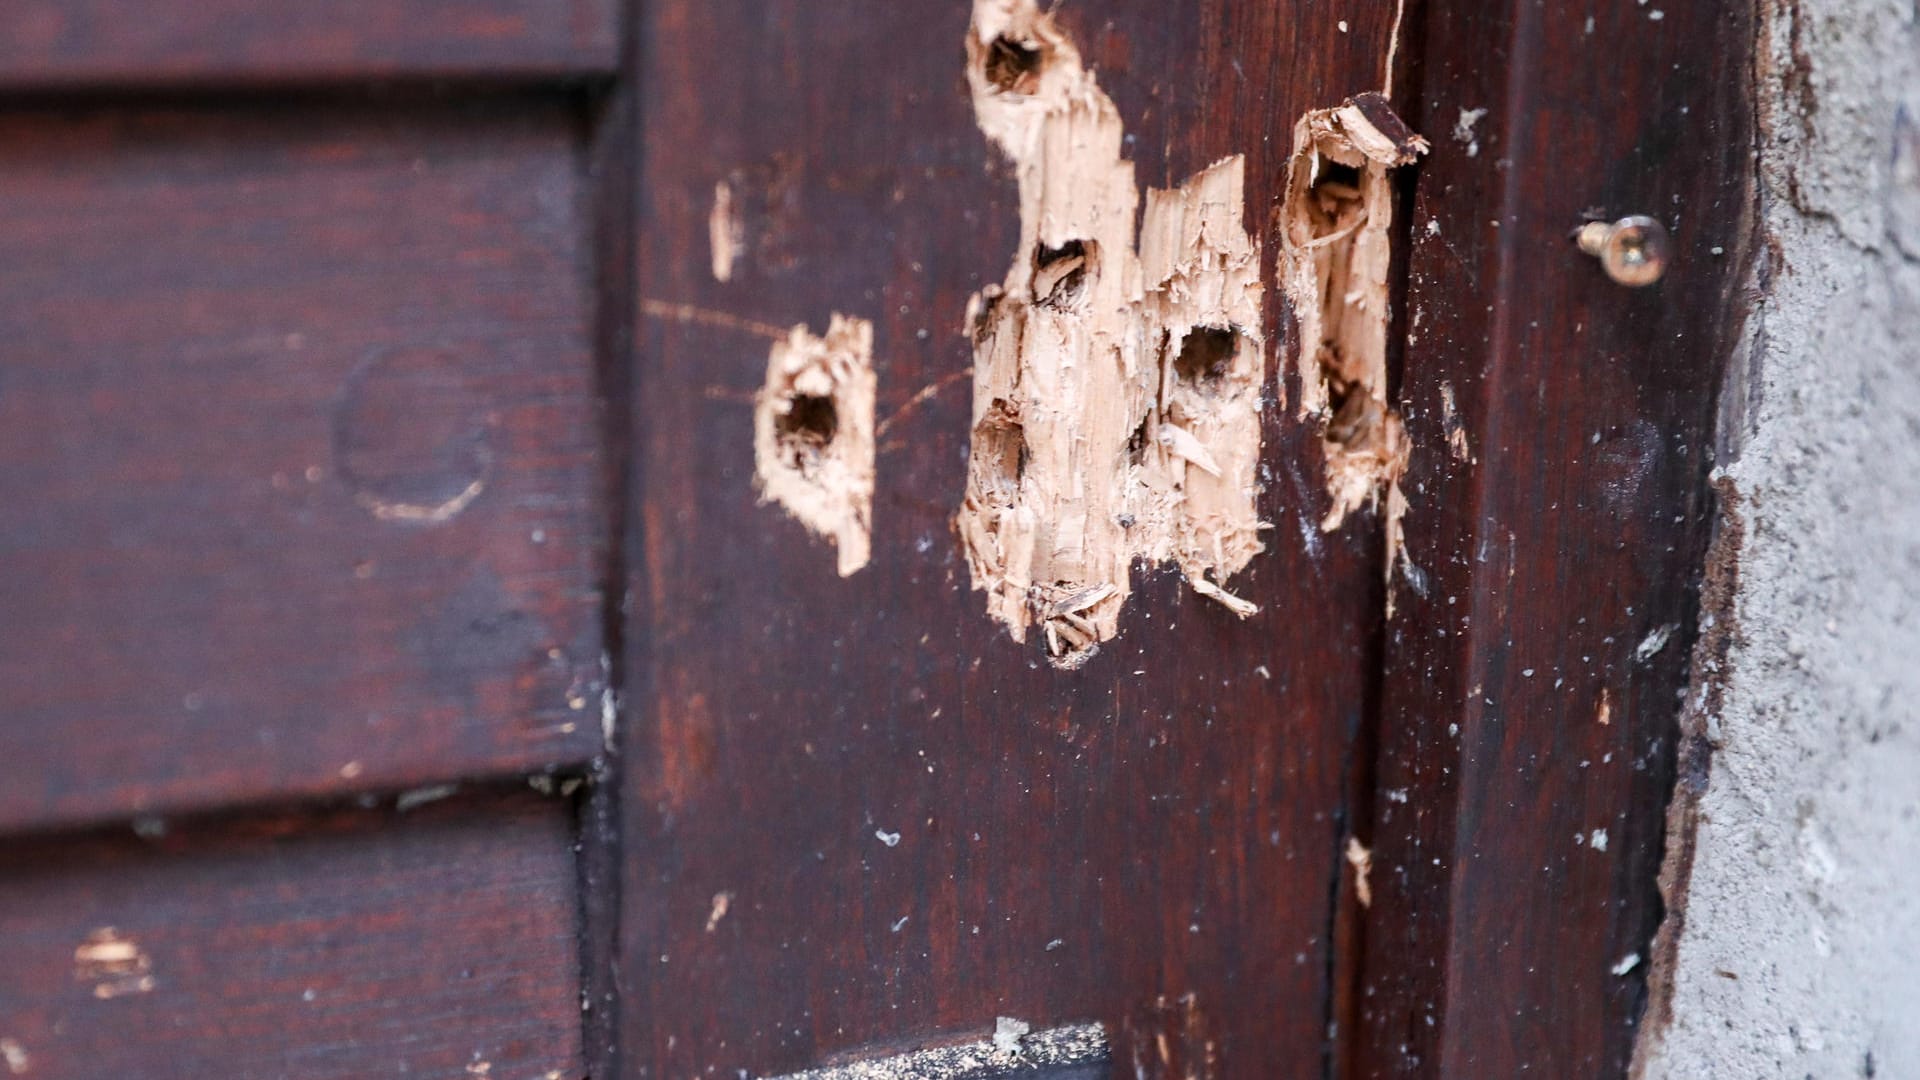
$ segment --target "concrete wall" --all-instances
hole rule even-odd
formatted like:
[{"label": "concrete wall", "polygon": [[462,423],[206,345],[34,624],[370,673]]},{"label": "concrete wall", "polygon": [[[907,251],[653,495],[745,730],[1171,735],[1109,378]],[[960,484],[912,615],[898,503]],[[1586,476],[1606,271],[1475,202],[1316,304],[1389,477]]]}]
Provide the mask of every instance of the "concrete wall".
[{"label": "concrete wall", "polygon": [[1739,633],[1728,659],[1721,707],[1705,719],[1716,752],[1699,811],[1696,854],[1672,976],[1672,1024],[1642,1044],[1647,1077],[1920,1077],[1920,37],[1911,0],[1763,0],[1765,26],[1760,77],[1764,230],[1774,251],[1730,423],[1722,465],[1741,495],[1747,529],[1735,605]]}]

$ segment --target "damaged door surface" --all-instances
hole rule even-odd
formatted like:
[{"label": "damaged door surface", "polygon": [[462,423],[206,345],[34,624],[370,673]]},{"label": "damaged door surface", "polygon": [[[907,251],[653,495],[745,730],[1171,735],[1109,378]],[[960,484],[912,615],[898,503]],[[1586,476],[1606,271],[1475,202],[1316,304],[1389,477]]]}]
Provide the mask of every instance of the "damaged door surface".
[{"label": "damaged door surface", "polygon": [[[1662,1022],[1720,663],[1739,626],[1718,607],[1696,622],[1697,571],[1716,530],[1709,603],[1738,576],[1737,492],[1708,485],[1721,366],[1737,341],[1752,194],[1746,7],[1483,0],[1331,5],[1296,0],[366,0],[14,0],[0,11],[0,830],[0,1074],[18,1076],[1141,1080],[1628,1075],[1634,1038]],[[1673,233],[1666,278],[1624,290],[1568,239],[1583,222],[1646,214]]]},{"label": "damaged door surface", "polygon": [[[641,191],[632,579],[624,797],[621,1051],[631,1075],[772,1075],[990,1039],[1003,1017],[1037,1033],[1093,1025],[1121,1073],[1195,1077],[1316,1074],[1332,1059],[1333,964],[1354,879],[1343,855],[1382,606],[1382,514],[1358,504],[1333,532],[1322,414],[1301,420],[1274,212],[1286,199],[1293,119],[1385,86],[1393,6],[1126,2],[1043,11],[1025,0],[927,5],[671,0],[645,8],[640,106],[649,145]],[[783,479],[827,478],[860,436],[829,384],[793,391],[795,348],[842,319],[871,325],[871,554],[850,564],[841,488],[791,497]]]}]

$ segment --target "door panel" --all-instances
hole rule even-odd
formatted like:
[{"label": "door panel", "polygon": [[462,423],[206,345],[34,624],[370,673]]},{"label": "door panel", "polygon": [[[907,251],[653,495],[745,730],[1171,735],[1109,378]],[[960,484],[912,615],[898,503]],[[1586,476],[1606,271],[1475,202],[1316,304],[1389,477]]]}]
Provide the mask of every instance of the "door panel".
[{"label": "door panel", "polygon": [[[1296,401],[1279,289],[1266,292],[1267,409],[1261,507],[1267,548],[1233,584],[1262,611],[1244,622],[1165,571],[1137,568],[1123,633],[1078,671],[1057,671],[988,618],[950,524],[968,475],[968,294],[1003,278],[1021,235],[1014,177],[977,125],[963,81],[969,4],[671,2],[645,6],[640,98],[648,153],[641,185],[642,330],[637,339],[632,720],[626,754],[623,1052],[629,1075],[772,1073],[812,1066],[861,1046],[978,1037],[1004,1015],[1041,1027],[1088,1020],[1105,1026],[1118,1068],[1244,1076],[1318,1073],[1327,1053],[1334,922],[1356,736],[1367,707],[1381,603],[1378,518],[1327,535],[1317,434],[1277,402]],[[1266,217],[1283,188],[1293,116],[1381,85],[1392,6],[1334,12],[1307,4],[1131,3],[1061,7],[1061,22],[1117,105],[1142,186],[1169,187],[1229,154],[1246,154],[1246,213],[1270,283],[1277,248]],[[881,421],[872,564],[842,579],[831,547],[755,495],[751,403],[767,369],[770,337],[798,323],[822,334],[834,312],[872,319]],[[739,258],[716,282],[709,247],[716,184],[725,183],[740,223]]]},{"label": "door panel", "polygon": [[0,937],[8,962],[0,967],[0,1046],[11,1074],[38,1078],[374,1077],[572,1077],[580,1075],[577,894],[570,807],[523,790],[517,794],[458,797],[397,813],[392,807],[262,817],[242,823],[178,821],[160,826],[10,844],[0,854]]},{"label": "door panel", "polygon": [[450,78],[521,79],[605,75],[615,65],[616,0],[309,0],[303,3],[262,3],[251,0],[12,0],[0,10],[0,90],[44,90],[138,86],[314,83],[375,78]]},{"label": "door panel", "polygon": [[0,728],[0,827],[55,823],[584,762],[601,744],[599,554],[603,540],[581,150],[572,110],[563,103],[456,106],[16,113],[0,121],[0,326],[8,343],[0,381],[0,558],[0,681],[8,720]]},{"label": "door panel", "polygon": [[[1748,7],[1599,14],[1558,3],[1316,5],[1294,0],[1108,0],[1048,5],[1099,90],[1078,96],[1096,123],[1045,149],[1161,192],[1212,177],[1177,223],[1100,201],[1113,235],[1191,254],[1237,211],[1264,295],[1213,331],[1258,343],[1257,553],[1227,584],[1249,618],[1142,558],[1114,638],[1074,671],[990,618],[954,523],[974,466],[976,343],[992,288],[1045,261],[1069,307],[1103,253],[1022,216],[1021,165],[989,140],[972,94],[1029,92],[1056,54],[1010,41],[966,51],[970,0],[521,0],[16,2],[0,13],[0,942],[0,1065],[28,1076],[584,1076],[1226,1077],[1621,1073],[1643,1007],[1695,566],[1714,517],[1705,453],[1749,245]],[[756,412],[775,346],[870,321],[877,396],[871,560],[856,570],[756,484]],[[1321,288],[1319,323],[1282,289],[1282,229],[1305,213],[1286,171],[1301,116],[1375,90],[1356,116],[1405,115],[1432,152],[1386,179],[1345,161],[1315,174],[1321,217],[1394,206],[1357,289]],[[1379,342],[1377,404],[1405,418],[1404,547],[1392,562],[1376,492],[1330,531],[1326,417],[1301,410],[1325,343]],[[1582,216],[1668,209],[1678,255],[1668,282],[1626,293],[1565,241]],[[1218,374],[1130,322],[1170,394]],[[1161,304],[1185,303],[1218,277],[1147,277],[1132,251],[1112,262]],[[1391,321],[1345,335],[1337,313],[1356,304]],[[1697,784],[1705,740],[1696,731],[1677,767]]]}]

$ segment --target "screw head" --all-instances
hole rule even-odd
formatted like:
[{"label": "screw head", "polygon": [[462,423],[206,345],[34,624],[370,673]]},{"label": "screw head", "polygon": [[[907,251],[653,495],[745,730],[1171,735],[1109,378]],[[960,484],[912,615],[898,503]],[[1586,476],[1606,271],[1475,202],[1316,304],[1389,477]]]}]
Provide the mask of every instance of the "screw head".
[{"label": "screw head", "polygon": [[1612,223],[1594,222],[1582,227],[1576,235],[1581,250],[1599,258],[1606,273],[1614,282],[1631,287],[1641,287],[1653,284],[1661,279],[1671,259],[1671,246],[1667,230],[1654,218],[1643,215],[1631,215]]}]

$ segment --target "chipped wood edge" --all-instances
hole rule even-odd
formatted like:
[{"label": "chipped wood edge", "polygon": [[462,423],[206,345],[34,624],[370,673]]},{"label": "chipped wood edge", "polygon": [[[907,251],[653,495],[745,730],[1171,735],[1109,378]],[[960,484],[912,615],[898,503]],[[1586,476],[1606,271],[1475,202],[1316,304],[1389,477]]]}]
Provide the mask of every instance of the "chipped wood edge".
[{"label": "chipped wood edge", "polygon": [[874,413],[877,380],[872,365],[873,328],[870,321],[834,312],[825,336],[814,336],[805,324],[796,325],[770,348],[765,384],[756,398],[754,425],[756,480],[763,501],[777,503],[809,530],[836,543],[838,575],[848,577],[869,563],[871,539],[871,507],[875,481]]},{"label": "chipped wood edge", "polygon": [[1381,93],[1361,93],[1334,107],[1310,110],[1296,122],[1286,184],[1279,275],[1299,327],[1298,371],[1302,390],[1297,414],[1321,424],[1330,509],[1320,525],[1325,532],[1338,529],[1353,512],[1385,503],[1387,611],[1392,616],[1394,569],[1404,561],[1404,518],[1409,505],[1399,485],[1408,465],[1409,448],[1403,422],[1387,398],[1387,348],[1392,313],[1389,287],[1393,209],[1391,171],[1413,163],[1430,149],[1428,141],[1405,126]]}]

